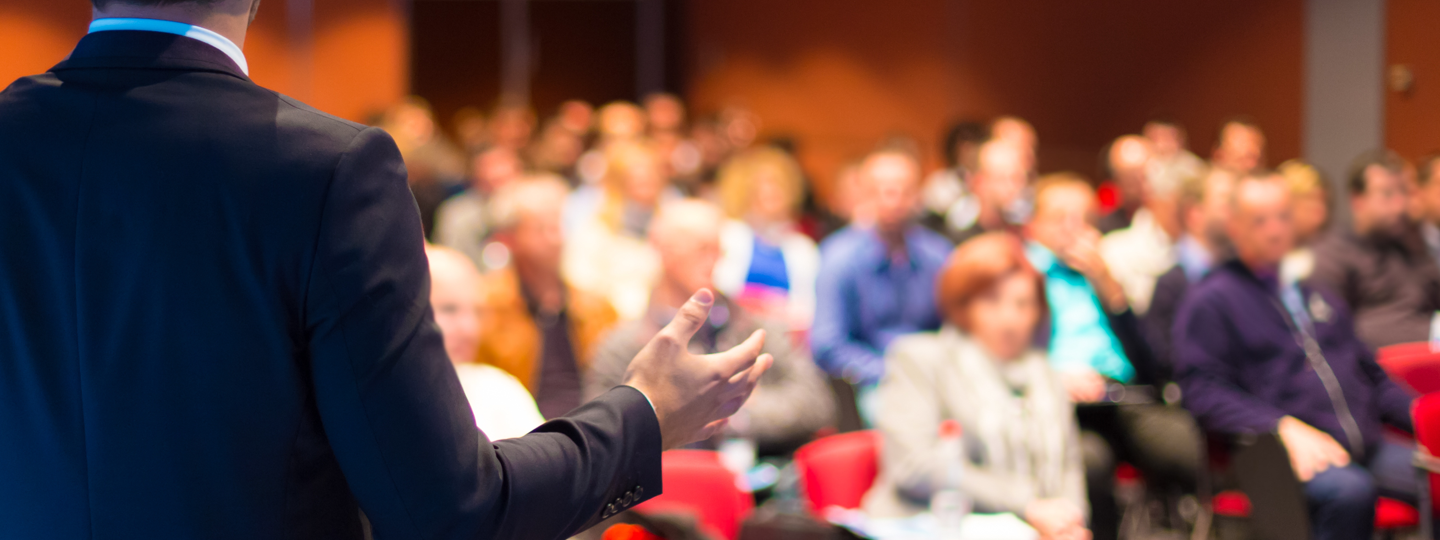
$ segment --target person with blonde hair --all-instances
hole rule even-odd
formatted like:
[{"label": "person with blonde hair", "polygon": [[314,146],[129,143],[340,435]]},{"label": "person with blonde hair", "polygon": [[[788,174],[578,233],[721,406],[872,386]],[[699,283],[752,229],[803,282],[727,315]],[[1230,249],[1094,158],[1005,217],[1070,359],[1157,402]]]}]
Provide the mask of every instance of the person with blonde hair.
[{"label": "person with blonde hair", "polygon": [[775,147],[759,147],[733,157],[719,172],[718,197],[727,219],[721,231],[722,257],[715,269],[715,283],[718,290],[757,315],[785,323],[793,331],[808,330],[814,315],[816,277],[819,265],[819,251],[814,242],[796,229],[795,222],[805,191],[804,180],[799,166],[791,156]]},{"label": "person with blonde hair", "polygon": [[1289,189],[1295,238],[1293,249],[1281,263],[1281,273],[1287,280],[1296,281],[1309,278],[1315,268],[1315,257],[1313,246],[1327,230],[1331,213],[1329,188],[1325,179],[1314,166],[1300,159],[1292,159],[1281,164],[1276,171],[1284,180]]},{"label": "person with blonde hair", "polygon": [[[1059,374],[1048,364],[1044,350],[1035,348],[1031,339],[1046,317],[1045,278],[1028,261],[1021,241],[1010,233],[992,232],[979,235],[953,252],[938,276],[936,297],[946,324],[937,332],[918,333],[898,338],[886,352],[887,372],[879,387],[880,413],[875,426],[884,438],[879,478],[866,496],[863,508],[874,517],[897,517],[920,513],[942,480],[948,463],[958,459],[962,468],[958,489],[974,500],[978,512],[1011,512],[1026,520],[1045,539],[1088,539],[1083,450],[1073,408]],[[938,436],[942,422],[958,422],[966,448],[977,449],[964,456],[942,455]]]},{"label": "person with blonde hair", "polygon": [[571,204],[591,206],[573,206],[566,209],[566,233],[570,236],[562,260],[562,273],[570,284],[578,288],[593,291],[607,298],[625,321],[643,316],[648,300],[648,296],[659,273],[659,260],[646,240],[653,215],[661,202],[678,196],[662,173],[659,157],[647,143],[638,140],[616,142],[606,149],[607,164],[598,194],[593,200],[581,199],[578,191],[571,199]]}]

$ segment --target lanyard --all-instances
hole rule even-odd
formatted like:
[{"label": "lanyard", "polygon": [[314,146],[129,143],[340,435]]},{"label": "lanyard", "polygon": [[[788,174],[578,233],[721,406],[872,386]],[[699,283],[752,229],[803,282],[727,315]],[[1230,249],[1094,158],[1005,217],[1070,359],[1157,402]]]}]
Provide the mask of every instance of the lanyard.
[{"label": "lanyard", "polygon": [[1296,282],[1282,284],[1280,288],[1280,302],[1283,314],[1288,314],[1286,320],[1298,344],[1302,347],[1310,364],[1323,384],[1335,410],[1339,422],[1349,443],[1349,449],[1356,458],[1364,458],[1365,447],[1359,426],[1350,410],[1338,378],[1323,354],[1317,339],[1313,322],[1303,302],[1303,294]]}]

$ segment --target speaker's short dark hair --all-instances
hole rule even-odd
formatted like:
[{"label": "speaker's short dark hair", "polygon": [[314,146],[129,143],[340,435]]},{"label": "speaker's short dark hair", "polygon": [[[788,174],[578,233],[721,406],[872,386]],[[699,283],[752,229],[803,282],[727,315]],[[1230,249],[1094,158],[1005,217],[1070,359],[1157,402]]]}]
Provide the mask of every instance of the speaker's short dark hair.
[{"label": "speaker's short dark hair", "polygon": [[93,6],[98,9],[103,9],[113,4],[122,4],[136,6],[151,6],[155,7],[171,5],[186,4],[196,4],[207,5],[215,3],[217,0],[91,0]]}]

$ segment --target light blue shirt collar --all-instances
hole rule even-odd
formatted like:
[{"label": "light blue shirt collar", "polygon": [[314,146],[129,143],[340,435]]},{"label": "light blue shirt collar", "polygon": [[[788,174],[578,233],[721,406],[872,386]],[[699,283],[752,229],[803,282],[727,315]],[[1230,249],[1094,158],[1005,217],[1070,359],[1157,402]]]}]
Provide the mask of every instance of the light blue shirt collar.
[{"label": "light blue shirt collar", "polygon": [[90,33],[105,31],[146,31],[166,33],[183,36],[209,44],[224,53],[231,58],[244,74],[248,76],[248,64],[240,47],[226,37],[203,27],[167,20],[133,18],[103,18],[92,21],[89,28]]},{"label": "light blue shirt collar", "polygon": [[1190,283],[1198,283],[1214,266],[1214,257],[1208,250],[1201,246],[1195,238],[1187,234],[1181,237],[1176,246],[1178,262]]}]

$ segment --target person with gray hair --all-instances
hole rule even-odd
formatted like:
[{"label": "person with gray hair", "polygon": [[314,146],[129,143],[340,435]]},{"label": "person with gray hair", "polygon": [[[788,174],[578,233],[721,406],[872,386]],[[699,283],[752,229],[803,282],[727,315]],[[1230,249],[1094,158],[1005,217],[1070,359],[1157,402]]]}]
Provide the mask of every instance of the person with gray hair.
[{"label": "person with gray hair", "polygon": [[[770,336],[763,350],[774,357],[773,368],[763,377],[753,397],[730,422],[734,433],[753,441],[762,455],[783,454],[808,441],[818,431],[834,422],[834,403],[821,373],[803,349],[793,347],[786,337],[784,324],[760,319],[724,295],[716,295],[714,314],[689,347],[698,354],[722,350],[744,340],[749,334],[762,329]],[[619,325],[601,344],[590,366],[586,387],[586,397],[597,396],[622,381],[634,355],[677,314],[677,310],[694,291],[713,287],[714,270],[720,257],[723,215],[717,206],[694,198],[667,203],[659,212],[650,231],[650,241],[660,256],[662,271],[645,317]]]},{"label": "person with gray hair", "polygon": [[616,310],[601,296],[568,286],[560,274],[560,260],[565,240],[561,223],[564,203],[568,189],[562,179],[550,174],[527,176],[497,192],[491,205],[496,241],[508,251],[509,264],[485,276],[483,305],[490,318],[474,360],[499,367],[518,378],[535,395],[541,412],[548,418],[559,417],[582,403],[582,380],[599,339],[617,320]]}]

